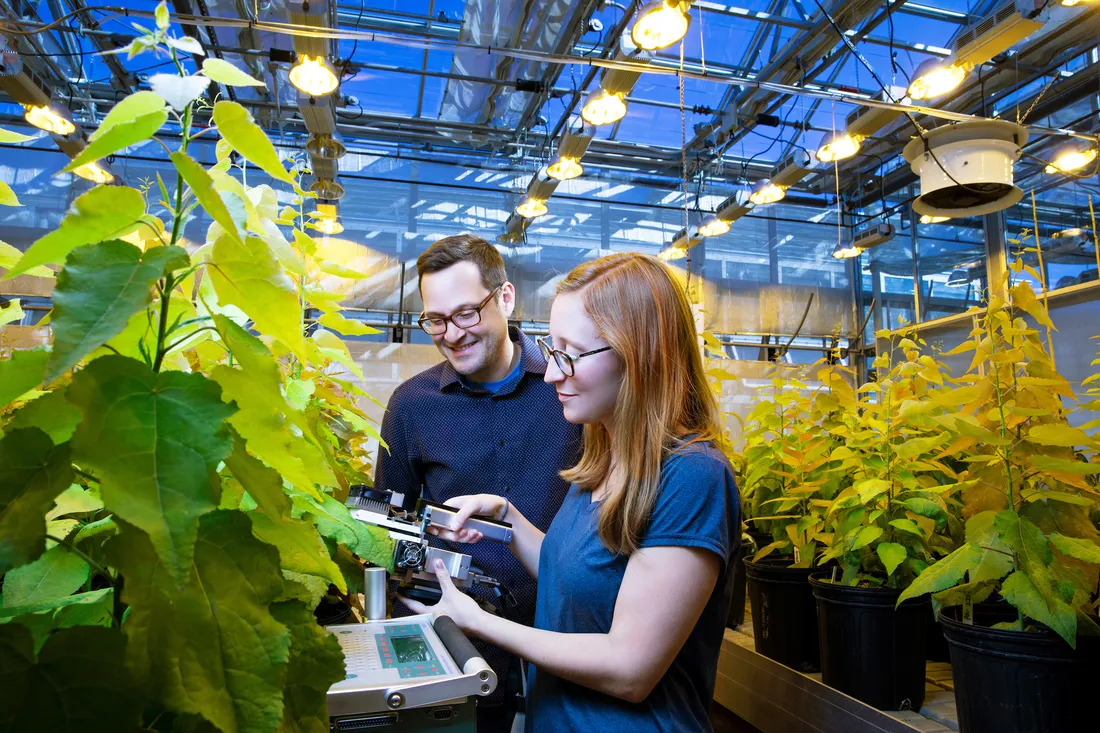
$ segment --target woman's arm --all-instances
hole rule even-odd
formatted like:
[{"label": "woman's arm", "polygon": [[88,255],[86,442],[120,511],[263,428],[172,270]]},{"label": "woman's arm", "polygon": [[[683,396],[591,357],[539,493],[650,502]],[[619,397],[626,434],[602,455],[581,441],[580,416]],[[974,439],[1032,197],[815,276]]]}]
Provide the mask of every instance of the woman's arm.
[{"label": "woman's arm", "polygon": [[609,634],[565,634],[530,628],[485,612],[473,600],[456,590],[445,571],[436,570],[443,590],[442,600],[435,606],[409,605],[417,613],[433,611],[451,616],[465,631],[501,647],[559,677],[630,702],[642,702],[662,678],[697,623],[716,584],[720,569],[720,560],[712,551],[683,547],[652,547],[635,552],[630,558],[617,598]]},{"label": "woman's arm", "polygon": [[458,509],[450,529],[431,527],[428,532],[447,540],[464,543],[479,542],[484,537],[479,531],[462,528],[471,515],[491,516],[512,525],[513,535],[509,548],[532,577],[537,579],[539,561],[544,533],[523,516],[519,511],[502,497],[486,494],[456,497],[446,502],[446,505]]}]

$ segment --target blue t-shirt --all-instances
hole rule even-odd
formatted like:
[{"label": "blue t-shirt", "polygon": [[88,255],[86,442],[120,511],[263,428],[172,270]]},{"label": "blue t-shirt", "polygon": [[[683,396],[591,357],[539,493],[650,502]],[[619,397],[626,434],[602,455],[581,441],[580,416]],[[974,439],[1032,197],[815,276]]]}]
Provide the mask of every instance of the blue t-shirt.
[{"label": "blue t-shirt", "polygon": [[[698,443],[683,447],[666,459],[662,467],[658,496],[641,547],[676,546],[700,548],[714,552],[722,562],[716,585],[699,620],[664,676],[643,703],[633,704],[560,678],[544,670],[532,668],[527,707],[526,733],[562,733],[566,731],[628,731],[635,733],[646,731],[710,731],[708,712],[713,695],[718,657],[732,595],[733,557],[739,543],[739,495],[727,460],[711,443]],[[609,633],[615,605],[629,557],[612,554],[601,542],[597,530],[600,503],[590,501],[590,493],[573,485],[544,538],[540,555],[535,627],[561,633]]]},{"label": "blue t-shirt", "polygon": [[522,366],[522,359],[516,359],[517,363],[506,377],[501,380],[490,382],[478,382],[464,378],[463,381],[470,388],[483,390],[493,394],[499,393],[504,387],[517,378],[520,373]]}]

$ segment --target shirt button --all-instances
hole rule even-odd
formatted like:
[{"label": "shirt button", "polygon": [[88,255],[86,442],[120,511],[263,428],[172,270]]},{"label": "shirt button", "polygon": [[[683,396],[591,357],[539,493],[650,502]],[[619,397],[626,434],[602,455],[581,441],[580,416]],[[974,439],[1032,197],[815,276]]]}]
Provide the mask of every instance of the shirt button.
[{"label": "shirt button", "polygon": [[505,487],[504,489],[505,493],[509,493],[510,491],[510,487]]},{"label": "shirt button", "polygon": [[502,439],[498,441],[498,445],[501,447],[503,447],[505,443],[506,442]]}]

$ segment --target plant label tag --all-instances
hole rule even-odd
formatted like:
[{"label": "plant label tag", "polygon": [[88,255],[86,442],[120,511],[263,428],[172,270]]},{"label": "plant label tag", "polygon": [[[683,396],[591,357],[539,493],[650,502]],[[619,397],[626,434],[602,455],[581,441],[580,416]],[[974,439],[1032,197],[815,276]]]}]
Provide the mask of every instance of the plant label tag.
[{"label": "plant label tag", "polygon": [[973,625],[973,603],[971,594],[968,593],[963,595],[962,614],[963,618],[962,619],[963,623],[967,625]]},{"label": "plant label tag", "polygon": [[800,550],[796,544],[794,547],[794,560],[796,564],[801,563]]}]

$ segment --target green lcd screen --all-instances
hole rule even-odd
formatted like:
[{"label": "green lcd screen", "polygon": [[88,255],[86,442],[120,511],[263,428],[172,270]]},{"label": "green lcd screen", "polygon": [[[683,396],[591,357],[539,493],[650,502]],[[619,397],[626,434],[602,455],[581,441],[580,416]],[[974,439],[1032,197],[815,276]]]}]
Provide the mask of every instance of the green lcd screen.
[{"label": "green lcd screen", "polygon": [[419,636],[405,636],[401,637],[391,637],[390,642],[396,655],[397,663],[402,664],[412,662],[426,662],[431,660],[429,649],[424,639]]}]

